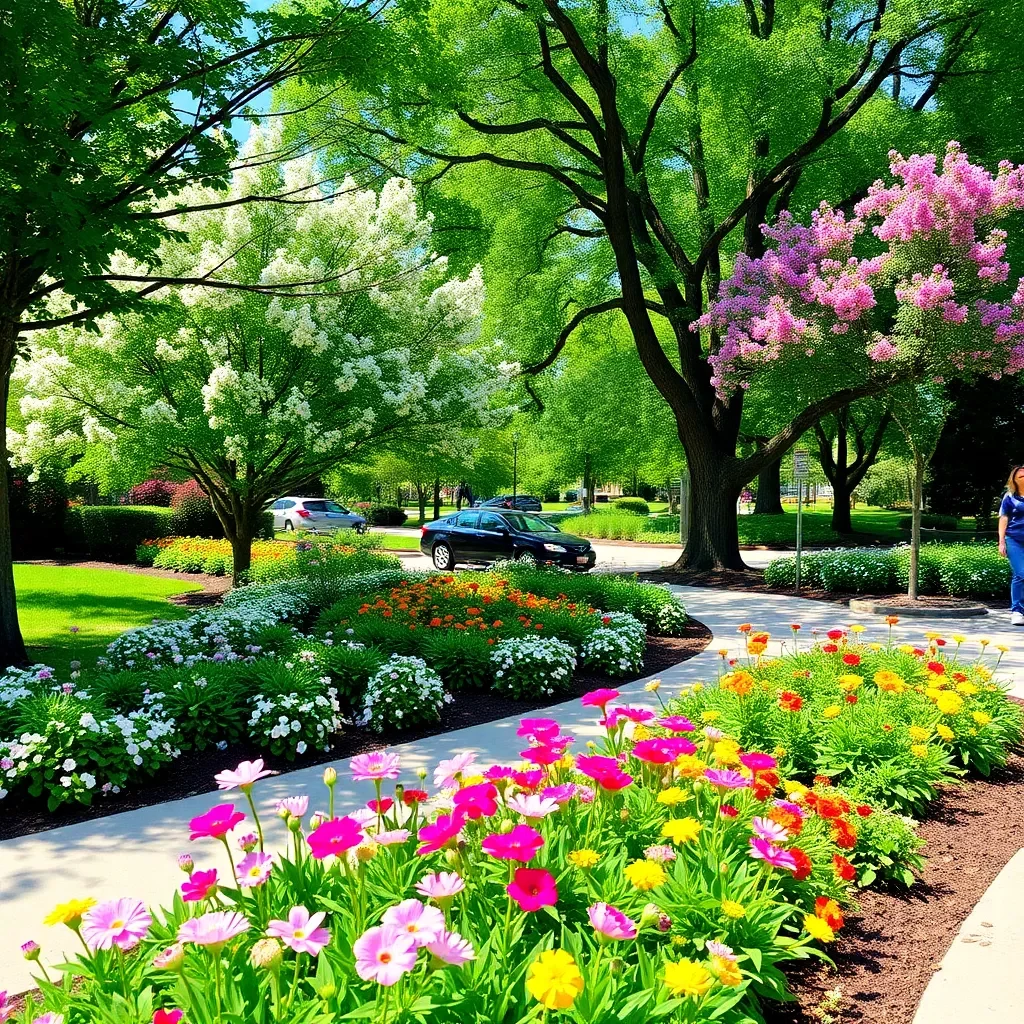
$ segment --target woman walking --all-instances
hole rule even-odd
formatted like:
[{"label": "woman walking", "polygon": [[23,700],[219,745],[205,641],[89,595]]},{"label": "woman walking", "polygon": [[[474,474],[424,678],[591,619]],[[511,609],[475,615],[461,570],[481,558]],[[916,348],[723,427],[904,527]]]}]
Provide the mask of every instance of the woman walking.
[{"label": "woman walking", "polygon": [[1024,625],[1024,495],[1024,466],[1015,466],[1007,481],[1007,492],[1000,505],[998,532],[1000,554],[1009,560],[1012,573],[1011,584],[1011,625]]}]

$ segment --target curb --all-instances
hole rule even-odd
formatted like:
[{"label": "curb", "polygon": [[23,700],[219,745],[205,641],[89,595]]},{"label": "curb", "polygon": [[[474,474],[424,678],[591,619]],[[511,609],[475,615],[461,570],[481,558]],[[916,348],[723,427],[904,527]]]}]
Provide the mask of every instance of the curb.
[{"label": "curb", "polygon": [[848,602],[851,611],[867,614],[895,615],[908,618],[933,618],[952,619],[987,615],[989,610],[986,606],[969,602],[957,607],[945,606],[936,607],[924,605],[917,607],[889,603],[883,599],[874,600],[853,598]]}]

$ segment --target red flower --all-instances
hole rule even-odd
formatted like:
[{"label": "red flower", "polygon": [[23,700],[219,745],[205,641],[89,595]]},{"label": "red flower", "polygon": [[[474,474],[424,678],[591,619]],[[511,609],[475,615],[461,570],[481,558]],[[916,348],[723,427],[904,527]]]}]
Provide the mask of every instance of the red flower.
[{"label": "red flower", "polygon": [[918,648],[913,648],[912,652],[915,656],[920,657],[924,657],[926,652],[922,649]]},{"label": "red flower", "polygon": [[859,665],[861,661],[860,655],[850,652],[843,655],[842,660],[844,664],[851,667],[855,667]]},{"label": "red flower", "polygon": [[418,789],[407,789],[403,794],[402,798],[404,803],[408,806],[413,806],[419,803],[427,800],[429,795],[426,791]]},{"label": "red flower", "polygon": [[932,642],[937,646],[941,647],[946,645],[947,641],[941,638],[937,638]]},{"label": "red flower", "polygon": [[850,693],[845,695],[845,702],[849,704],[856,704],[859,700],[858,696],[854,693]]},{"label": "red flower", "polygon": [[849,810],[848,804],[840,798],[836,798],[819,796],[816,802],[815,809],[816,813],[821,817],[827,819],[837,819],[841,818],[842,814]]},{"label": "red flower", "polygon": [[796,863],[796,869],[793,874],[795,880],[800,881],[804,880],[810,876],[813,869],[813,865],[809,856],[800,848],[792,847],[790,852]]},{"label": "red flower", "polygon": [[844,819],[839,818],[832,821],[832,837],[835,844],[841,849],[853,849],[856,844],[857,836],[856,832],[850,824]]},{"label": "red flower", "polygon": [[547,906],[553,906],[557,903],[558,895],[554,877],[547,871],[543,869],[520,868],[515,871],[512,882],[506,886],[506,890],[524,912],[535,912]]},{"label": "red flower", "polygon": [[828,787],[832,785],[832,778],[826,775],[815,775],[813,781],[815,785]]},{"label": "red flower", "polygon": [[863,804],[857,806],[855,809],[857,814],[862,817],[867,817],[871,815],[872,809],[869,805]]},{"label": "red flower", "polygon": [[831,640],[835,641],[841,639],[844,635],[844,631],[840,629],[832,629],[827,632],[827,637]]},{"label": "red flower", "polygon": [[387,813],[392,808],[394,801],[390,798],[386,797],[379,801],[373,799],[367,803],[367,807],[374,812],[382,815]]},{"label": "red flower", "polygon": [[753,629],[752,624],[748,623],[744,623],[737,627],[737,631],[741,633],[748,633]]},{"label": "red flower", "polygon": [[851,881],[855,879],[857,873],[855,868],[850,861],[840,854],[835,854],[832,859],[835,872],[840,879],[846,881]]},{"label": "red flower", "polygon": [[929,661],[927,664],[927,669],[936,674],[941,675],[945,673],[945,666],[943,663],[936,661]]},{"label": "red flower", "polygon": [[720,809],[721,815],[728,818],[735,818],[738,814],[738,808],[728,804],[723,804]]},{"label": "red flower", "polygon": [[800,624],[792,623],[794,624],[790,624],[790,629],[794,631],[794,632],[798,631],[802,628]]},{"label": "red flower", "polygon": [[803,700],[800,695],[791,691],[782,691],[779,695],[779,706],[783,711],[798,712],[802,707]]},{"label": "red flower", "polygon": [[183,1018],[183,1011],[179,1009],[166,1010],[161,1008],[155,1011],[152,1020],[152,1024],[177,1024]]},{"label": "red flower", "polygon": [[835,653],[838,651],[838,647],[835,643],[831,643],[823,645],[822,650],[825,653]]},{"label": "red flower", "polygon": [[835,900],[821,895],[815,902],[815,916],[824,921],[833,931],[837,931],[843,927],[844,920],[841,908]]},{"label": "red flower", "polygon": [[890,732],[892,731],[893,727],[891,724],[883,724],[882,727],[883,731]]}]

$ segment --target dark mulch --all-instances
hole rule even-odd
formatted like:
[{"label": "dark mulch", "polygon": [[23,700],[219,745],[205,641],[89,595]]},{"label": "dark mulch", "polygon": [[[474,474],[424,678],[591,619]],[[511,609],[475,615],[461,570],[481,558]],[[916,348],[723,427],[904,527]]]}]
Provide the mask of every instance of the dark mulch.
[{"label": "dark mulch", "polygon": [[833,1018],[844,1024],[910,1024],[920,998],[960,926],[1002,868],[1019,849],[1024,831],[1024,758],[1012,755],[1007,766],[989,779],[946,787],[919,830],[928,843],[923,852],[928,859],[922,881],[908,890],[865,890],[859,897],[860,910],[849,917],[832,952],[835,968],[809,961],[788,972],[799,1001],[793,1004],[772,1004],[766,1015],[767,1024],[818,1024],[820,1018],[815,1012],[827,991],[840,988],[843,996]]},{"label": "dark mulch", "polygon": [[[241,744],[224,750],[188,751],[155,778],[112,797],[100,798],[91,808],[77,805],[49,814],[44,807],[23,797],[5,799],[0,817],[0,841],[11,838],[214,790],[213,774],[243,760],[263,757],[271,769],[285,771],[343,759],[389,744],[413,741],[549,706],[552,698],[518,701],[494,692],[461,692],[443,709],[440,723],[399,732],[375,733],[352,726],[339,736],[331,752],[311,751],[291,762],[267,755],[256,743]],[[701,653],[711,641],[712,633],[703,623],[690,619],[681,637],[649,637],[642,673],[627,679],[613,680],[601,675],[579,674],[573,677],[571,689],[564,694],[564,699],[575,698],[597,687],[613,686],[660,672]]]}]

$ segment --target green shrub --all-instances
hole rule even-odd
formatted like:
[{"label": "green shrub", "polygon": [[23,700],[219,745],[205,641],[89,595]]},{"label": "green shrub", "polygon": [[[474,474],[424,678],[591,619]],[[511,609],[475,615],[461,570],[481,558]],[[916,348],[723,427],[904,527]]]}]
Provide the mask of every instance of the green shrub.
[{"label": "green shrub", "polygon": [[[931,513],[921,513],[921,528],[926,529],[950,531],[956,531],[959,526],[959,520],[956,516]],[[898,528],[905,530],[912,530],[913,516],[903,516],[897,521]]]},{"label": "green shrub", "polygon": [[365,513],[368,525],[391,527],[401,526],[407,521],[407,516],[404,510],[392,505],[376,505],[369,508]]},{"label": "green shrub", "polygon": [[220,742],[239,743],[246,737],[249,714],[247,703],[250,687],[247,670],[250,666],[236,663],[226,664],[205,663],[188,669],[168,670],[162,673],[159,680],[162,697],[156,698],[169,718],[174,720],[181,736],[181,746],[185,749],[203,750]]},{"label": "green shrub", "polygon": [[[918,587],[921,594],[935,595],[941,592],[941,571],[945,556],[945,550],[939,545],[922,545],[920,551],[918,575]],[[911,550],[909,546],[902,546],[892,550],[889,557],[894,573],[893,590],[906,591],[909,584]]]},{"label": "green shrub", "polygon": [[915,874],[924,870],[924,859],[920,852],[926,841],[918,835],[912,822],[904,817],[883,809],[874,809],[870,815],[858,818],[857,843],[849,858],[858,870],[858,884],[865,887],[872,885],[877,879],[909,886],[915,882]]},{"label": "green shrub", "polygon": [[[774,559],[764,568],[764,580],[769,586],[778,587],[795,587],[796,579],[796,568],[795,557]],[[814,588],[821,586],[820,566],[824,553],[806,553],[801,556],[801,585]]]},{"label": "green shrub", "polygon": [[650,506],[643,498],[635,497],[621,497],[614,501],[612,507],[616,510],[636,515],[650,516]]},{"label": "green shrub", "polygon": [[490,687],[493,676],[491,653],[493,648],[479,632],[450,630],[435,630],[428,634],[422,646],[422,657],[440,676],[448,689],[454,692],[464,690],[484,690]]},{"label": "green shrub", "polygon": [[336,641],[328,645],[322,645],[318,653],[319,663],[338,691],[338,700],[349,710],[354,710],[362,706],[368,681],[378,670],[387,657],[381,649],[342,641]]},{"label": "green shrub", "polygon": [[214,511],[210,498],[195,481],[190,480],[178,486],[171,500],[173,519],[171,533],[182,536],[211,538],[218,539],[224,536],[223,529]]},{"label": "green shrub", "polygon": [[529,699],[552,696],[569,688],[576,661],[572,647],[552,637],[526,636],[504,640],[493,647],[491,656],[495,689],[517,699]]},{"label": "green shrub", "polygon": [[174,532],[172,527],[173,517],[172,511],[166,508],[139,506],[78,506],[67,509],[69,544],[74,544],[78,550],[87,552],[91,557],[123,561],[132,561],[142,541],[170,536]]},{"label": "green shrub", "polygon": [[941,567],[939,571],[941,590],[949,595],[982,598],[1004,597],[1008,592],[1011,572],[1008,560],[1000,557],[996,545],[951,545],[944,548]]}]

